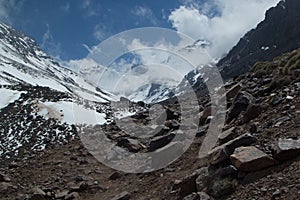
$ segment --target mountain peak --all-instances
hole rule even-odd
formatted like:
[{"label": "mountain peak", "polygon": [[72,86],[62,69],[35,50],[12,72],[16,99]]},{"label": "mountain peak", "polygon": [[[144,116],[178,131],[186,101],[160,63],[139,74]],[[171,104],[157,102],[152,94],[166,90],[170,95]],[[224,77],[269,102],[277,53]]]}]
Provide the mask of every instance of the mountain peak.
[{"label": "mountain peak", "polygon": [[278,3],[276,7],[273,7],[268,10],[265,15],[265,19],[254,29],[250,30],[243,38],[241,38],[237,45],[233,47],[227,55],[219,61],[218,66],[222,71],[221,72],[225,79],[229,79],[244,73],[250,69],[253,64],[258,61],[269,61],[283,53],[296,49],[300,47],[300,30],[299,26],[300,22],[300,1],[296,0],[285,0]]}]

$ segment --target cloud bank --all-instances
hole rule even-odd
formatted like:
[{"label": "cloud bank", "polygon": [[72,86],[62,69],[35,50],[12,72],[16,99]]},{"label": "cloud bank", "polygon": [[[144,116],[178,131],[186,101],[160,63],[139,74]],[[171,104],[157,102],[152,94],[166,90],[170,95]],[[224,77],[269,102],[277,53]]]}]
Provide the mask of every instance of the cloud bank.
[{"label": "cloud bank", "polygon": [[[176,30],[189,36],[196,40],[199,39],[204,39],[209,40],[212,44],[211,48],[207,49],[213,58],[219,58],[229,51],[247,31],[255,27],[258,23],[264,19],[264,15],[267,9],[277,4],[280,0],[213,0],[196,7],[192,4],[192,6],[184,5],[172,11],[169,16],[169,20],[172,24],[172,25]],[[211,13],[216,13],[212,17]]]}]

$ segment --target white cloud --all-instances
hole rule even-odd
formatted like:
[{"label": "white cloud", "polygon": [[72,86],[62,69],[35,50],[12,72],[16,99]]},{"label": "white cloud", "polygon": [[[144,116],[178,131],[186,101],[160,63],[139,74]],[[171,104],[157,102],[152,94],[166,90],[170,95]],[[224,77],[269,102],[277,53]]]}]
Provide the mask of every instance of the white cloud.
[{"label": "white cloud", "polygon": [[97,24],[94,28],[93,35],[97,40],[101,41],[108,35],[108,31],[106,26],[103,24]]},{"label": "white cloud", "polygon": [[[229,51],[247,31],[255,27],[258,23],[264,19],[265,11],[272,6],[279,2],[279,0],[214,0],[195,8],[196,7],[181,6],[177,9],[171,12],[169,19],[176,30],[189,36],[196,40],[199,39],[206,39],[212,42],[212,47],[207,51],[214,57],[220,57]],[[216,10],[220,13],[214,16],[210,16],[212,9]]]},{"label": "white cloud", "polygon": [[23,4],[23,1],[11,0],[0,0],[0,20],[6,23],[11,24],[13,23],[13,15],[14,15],[19,12],[19,11]]},{"label": "white cloud", "polygon": [[91,0],[83,0],[81,6],[80,6],[84,11],[84,15],[85,17],[89,17],[98,16],[100,13],[100,7],[98,3],[96,2],[91,2]]},{"label": "white cloud", "polygon": [[153,12],[150,8],[143,6],[137,6],[130,12],[135,15],[139,17],[145,18],[145,19],[149,20],[150,23],[154,25],[157,25],[157,20]]},{"label": "white cloud", "polygon": [[70,10],[70,4],[68,1],[66,4],[61,6],[61,10],[65,12],[66,13],[68,13]]},{"label": "white cloud", "polygon": [[62,52],[61,48],[61,44],[56,42],[55,42],[50,30],[50,25],[48,24],[46,24],[47,28],[45,33],[43,34],[41,46],[48,54],[57,59],[60,60],[60,56]]}]

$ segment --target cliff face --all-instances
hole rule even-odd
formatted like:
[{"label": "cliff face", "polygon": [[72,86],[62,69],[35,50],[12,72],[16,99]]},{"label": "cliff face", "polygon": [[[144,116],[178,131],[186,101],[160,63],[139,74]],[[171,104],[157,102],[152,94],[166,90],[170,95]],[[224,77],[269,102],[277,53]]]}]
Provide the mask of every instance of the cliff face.
[{"label": "cliff face", "polygon": [[300,0],[287,0],[279,2],[277,6],[270,9],[266,12],[265,19],[256,28],[249,31],[227,55],[219,61],[218,66],[221,70],[222,76],[227,79],[240,75],[246,72],[258,61],[269,61],[283,53],[296,49],[300,47]]}]

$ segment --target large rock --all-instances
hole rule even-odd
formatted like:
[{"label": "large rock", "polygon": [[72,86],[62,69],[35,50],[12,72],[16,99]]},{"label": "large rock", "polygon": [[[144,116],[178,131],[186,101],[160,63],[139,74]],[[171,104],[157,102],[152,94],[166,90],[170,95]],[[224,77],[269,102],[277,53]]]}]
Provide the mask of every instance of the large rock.
[{"label": "large rock", "polygon": [[179,189],[179,193],[182,198],[194,192],[197,192],[196,180],[201,173],[203,173],[203,168],[197,170],[190,175],[187,176],[180,180],[176,180],[172,188],[172,191],[178,191]]},{"label": "large rock", "polygon": [[155,151],[155,150],[165,146],[166,145],[172,141],[175,136],[175,134],[174,133],[170,133],[170,134],[163,136],[156,137],[150,141],[148,150],[151,151]]},{"label": "large rock", "polygon": [[210,163],[214,165],[217,164],[224,162],[229,159],[229,156],[233,153],[235,149],[242,146],[246,146],[250,145],[256,141],[255,137],[254,137],[250,134],[244,134],[222,145],[215,148],[208,152],[208,155]]},{"label": "large rock", "polygon": [[255,101],[255,99],[250,93],[246,92],[242,91],[244,92],[239,92],[235,98],[233,103],[229,110],[227,118],[227,122],[229,122],[235,118],[239,116],[239,115],[242,111],[246,111],[246,110],[251,103],[252,105]]},{"label": "large rock", "polygon": [[211,195],[217,198],[223,199],[224,197],[234,192],[236,188],[237,184],[237,181],[235,179],[229,178],[226,178],[222,179],[215,181],[209,191]]},{"label": "large rock", "polygon": [[206,107],[201,113],[200,111],[199,125],[205,125],[206,121],[207,121],[208,117],[210,117],[212,113],[212,109],[210,105],[209,107]]},{"label": "large rock", "polygon": [[274,157],[279,160],[287,160],[295,157],[300,155],[300,140],[286,139],[279,139],[278,143],[275,146],[275,153]]},{"label": "large rock", "polygon": [[218,136],[218,140],[220,144],[223,144],[233,139],[237,136],[236,127],[232,127],[228,129],[223,132]]},{"label": "large rock", "polygon": [[197,191],[201,192],[204,188],[205,190],[205,186],[206,188],[207,186],[209,175],[208,168],[206,167],[201,168],[199,171],[198,169],[199,174],[196,180],[196,183]]},{"label": "large rock", "polygon": [[141,150],[142,148],[141,143],[140,145],[139,141],[132,139],[122,138],[118,138],[117,141],[117,145],[121,147],[127,148],[128,150],[128,151],[136,153],[137,152]]},{"label": "large rock", "polygon": [[241,84],[239,83],[233,86],[226,92],[226,96],[227,100],[229,100],[235,97],[242,88]]},{"label": "large rock", "polygon": [[246,123],[252,120],[253,119],[257,118],[262,112],[264,108],[262,106],[255,104],[251,105],[249,105],[246,110],[243,117],[244,117],[244,123]]},{"label": "large rock", "polygon": [[251,146],[249,147],[240,147],[236,149],[235,149],[234,153],[230,157],[233,164],[238,170],[249,172],[252,171],[257,171],[271,166],[275,164],[276,163],[273,158],[268,155],[255,147]]}]

